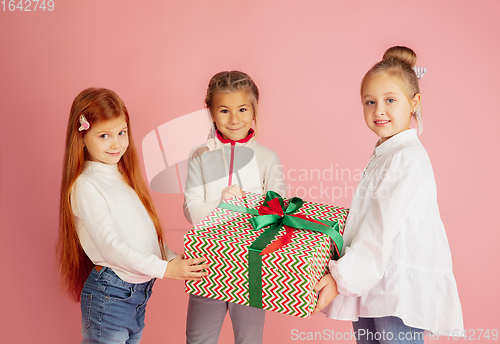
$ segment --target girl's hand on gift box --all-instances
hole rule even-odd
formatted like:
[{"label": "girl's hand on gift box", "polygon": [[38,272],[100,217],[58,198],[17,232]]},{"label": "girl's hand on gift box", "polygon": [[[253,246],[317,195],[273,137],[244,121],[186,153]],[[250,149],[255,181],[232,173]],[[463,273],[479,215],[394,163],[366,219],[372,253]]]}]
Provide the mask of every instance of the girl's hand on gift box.
[{"label": "girl's hand on gift box", "polygon": [[319,293],[318,301],[316,306],[312,314],[315,314],[321,311],[325,307],[333,301],[339,294],[337,290],[337,286],[335,281],[331,275],[332,274],[325,274],[321,279],[315,287],[315,291]]},{"label": "girl's hand on gift box", "polygon": [[167,278],[181,280],[201,280],[203,277],[209,274],[204,270],[208,268],[208,264],[199,264],[207,260],[204,258],[184,259],[183,253],[176,257],[168,263],[164,278]]},{"label": "girl's hand on gift box", "polygon": [[245,195],[239,186],[235,184],[228,186],[222,190],[221,195],[221,202],[225,201],[223,200],[234,198],[234,197],[241,198]]}]

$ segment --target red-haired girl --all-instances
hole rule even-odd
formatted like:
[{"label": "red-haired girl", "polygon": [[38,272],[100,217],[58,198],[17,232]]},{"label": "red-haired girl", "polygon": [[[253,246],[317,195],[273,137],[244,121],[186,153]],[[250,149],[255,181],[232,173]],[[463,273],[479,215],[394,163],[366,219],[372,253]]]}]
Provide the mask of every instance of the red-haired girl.
[{"label": "red-haired girl", "polygon": [[129,114],[122,100],[110,89],[89,88],[81,92],[73,101],[68,123],[60,201],[60,227],[58,249],[61,276],[69,294],[75,300],[81,302],[83,343],[139,343],[144,326],[145,308],[156,278],[188,279],[201,279],[206,273],[201,270],[207,268],[203,258],[184,260],[168,249],[164,241],[161,226],[146,185],[141,175],[137,152],[132,138]]}]

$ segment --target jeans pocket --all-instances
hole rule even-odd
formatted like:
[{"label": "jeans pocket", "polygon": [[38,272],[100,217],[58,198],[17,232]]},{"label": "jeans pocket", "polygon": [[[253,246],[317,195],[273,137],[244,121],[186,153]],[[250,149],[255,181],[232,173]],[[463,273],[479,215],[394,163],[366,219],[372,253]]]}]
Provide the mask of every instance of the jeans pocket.
[{"label": "jeans pocket", "polygon": [[106,297],[106,300],[115,301],[125,301],[131,298],[133,294],[133,292],[132,288],[113,284],[107,284],[104,293]]},{"label": "jeans pocket", "polygon": [[91,308],[92,294],[90,294],[82,292],[81,294],[81,298],[82,328],[82,333],[86,331],[90,326],[90,318]]}]

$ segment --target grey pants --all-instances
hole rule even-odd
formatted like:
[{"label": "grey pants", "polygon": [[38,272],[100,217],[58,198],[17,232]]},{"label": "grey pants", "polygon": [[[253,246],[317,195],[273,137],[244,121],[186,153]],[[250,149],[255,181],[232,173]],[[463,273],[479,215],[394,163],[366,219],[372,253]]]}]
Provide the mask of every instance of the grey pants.
[{"label": "grey pants", "polygon": [[228,310],[232,322],[235,344],[261,344],[263,340],[263,331],[265,319],[265,311],[261,309],[194,295],[190,294],[187,314],[186,339],[186,344],[216,344],[218,340],[223,323]]}]

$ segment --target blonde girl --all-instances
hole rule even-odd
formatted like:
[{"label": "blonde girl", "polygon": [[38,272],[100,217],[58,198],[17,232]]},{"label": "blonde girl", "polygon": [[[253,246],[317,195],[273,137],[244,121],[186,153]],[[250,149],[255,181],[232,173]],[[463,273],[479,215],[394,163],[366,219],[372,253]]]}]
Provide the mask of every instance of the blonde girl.
[{"label": "blonde girl", "polygon": [[352,321],[357,343],[424,343],[424,330],[442,334],[463,332],[462,312],[452,268],[452,258],[444,226],[441,221],[437,201],[436,185],[430,160],[418,137],[416,129],[409,129],[412,118],[422,127],[419,81],[415,72],[416,54],[409,48],[396,46],[386,50],[382,61],[374,65],[365,75],[361,84],[361,96],[365,121],[367,125],[379,138],[372,158],[364,172],[353,199],[345,229],[343,256],[337,261],[330,261],[331,275],[325,276],[317,287],[321,291],[318,309],[322,307],[338,294],[332,304],[324,310],[329,318]]},{"label": "blonde girl", "polygon": [[99,88],[89,88],[81,92],[73,101],[68,123],[60,200],[60,225],[58,249],[61,276],[68,293],[76,301],[81,301],[83,343],[139,343],[144,326],[145,308],[152,291],[152,286],[157,278],[188,279],[201,279],[205,274],[199,268],[207,268],[205,264],[195,266],[205,259],[184,260],[168,249],[164,242],[162,229],[146,185],[141,175],[138,157],[132,136],[129,114],[122,100],[111,90]]},{"label": "blonde girl", "polygon": [[[237,71],[224,71],[213,76],[208,85],[205,103],[210,112],[214,130],[206,144],[196,149],[189,160],[188,175],[186,184],[184,210],[187,219],[194,224],[201,220],[223,200],[235,197],[244,197],[244,191],[262,194],[272,189],[284,196],[286,188],[277,153],[257,143],[255,139],[255,127],[257,123],[257,106],[259,98],[259,91],[252,79],[245,73]],[[217,343],[221,328],[227,311],[228,311],[232,321],[235,343],[240,344],[248,343],[255,344],[262,343],[265,311],[260,309],[194,295],[190,295],[187,318],[187,343]]]}]

